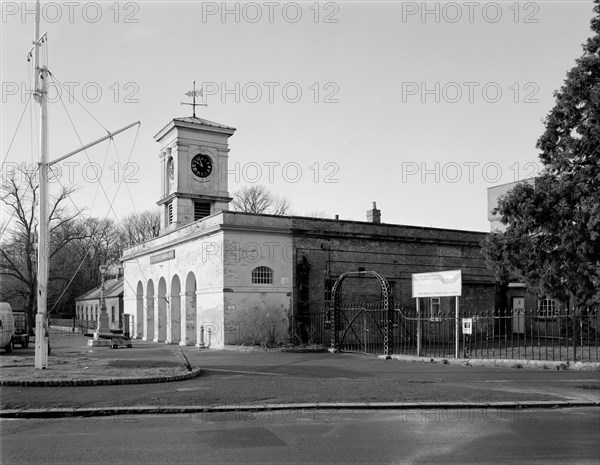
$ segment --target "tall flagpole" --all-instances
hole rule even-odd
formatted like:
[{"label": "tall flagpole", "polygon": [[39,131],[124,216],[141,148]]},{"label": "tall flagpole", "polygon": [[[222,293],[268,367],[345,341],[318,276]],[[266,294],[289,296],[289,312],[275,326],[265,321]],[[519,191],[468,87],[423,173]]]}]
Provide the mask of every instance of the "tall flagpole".
[{"label": "tall flagpole", "polygon": [[40,48],[44,40],[45,35],[40,35],[40,1],[36,0],[35,19],[35,29],[33,45],[34,65],[34,72],[33,93],[35,100],[40,106],[40,147],[39,180],[38,225],[37,282],[37,310],[35,324],[36,331],[35,346],[35,369],[47,369],[49,347],[48,324],[47,295],[49,268],[49,236],[48,175],[50,166],[105,140],[114,136],[134,126],[139,125],[139,121],[131,124],[63,156],[52,162],[48,160],[49,145],[48,136],[48,80],[49,72],[47,66],[40,64]]},{"label": "tall flagpole", "polygon": [[40,49],[41,45],[40,28],[40,1],[36,0],[34,51],[34,93],[35,99],[40,105],[40,148],[39,181],[38,226],[37,294],[37,305],[35,343],[35,369],[47,369],[48,361],[48,330],[47,293],[49,262],[48,220],[48,122],[47,91],[48,71],[46,66],[40,66]]}]

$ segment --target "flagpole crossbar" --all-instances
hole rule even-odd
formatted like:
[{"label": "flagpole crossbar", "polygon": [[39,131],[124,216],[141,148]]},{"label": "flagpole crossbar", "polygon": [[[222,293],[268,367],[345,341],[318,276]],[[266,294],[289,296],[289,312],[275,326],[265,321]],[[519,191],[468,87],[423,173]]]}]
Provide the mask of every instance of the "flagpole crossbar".
[{"label": "flagpole crossbar", "polygon": [[48,166],[51,166],[64,160],[76,154],[102,142],[107,139],[113,139],[113,137],[129,129],[134,126],[142,124],[138,121],[126,126],[118,130],[113,132],[109,132],[107,135],[68,153],[60,157],[55,160],[48,163]]}]

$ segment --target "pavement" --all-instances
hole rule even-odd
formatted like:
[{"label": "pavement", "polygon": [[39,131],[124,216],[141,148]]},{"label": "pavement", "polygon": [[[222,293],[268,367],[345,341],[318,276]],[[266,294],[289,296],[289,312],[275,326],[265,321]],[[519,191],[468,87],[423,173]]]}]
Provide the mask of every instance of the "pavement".
[{"label": "pavement", "polygon": [[[31,418],[130,414],[286,410],[454,409],[481,408],[524,409],[542,409],[562,407],[600,407],[600,373],[594,365],[589,371],[531,368],[518,362],[506,367],[484,366],[440,360],[416,361],[408,359],[388,359],[353,353],[293,353],[277,351],[199,349],[187,346],[183,351],[194,369],[200,371],[200,375],[191,379],[157,384],[135,384],[56,386],[1,386],[0,391],[0,418],[27,417]],[[135,340],[132,348],[112,349],[104,347],[88,348],[86,338],[79,334],[55,333],[51,335],[52,350],[47,373],[51,377],[53,357],[79,357],[120,359],[132,364],[136,361],[173,361],[176,346]],[[0,357],[33,357],[33,346]]]}]

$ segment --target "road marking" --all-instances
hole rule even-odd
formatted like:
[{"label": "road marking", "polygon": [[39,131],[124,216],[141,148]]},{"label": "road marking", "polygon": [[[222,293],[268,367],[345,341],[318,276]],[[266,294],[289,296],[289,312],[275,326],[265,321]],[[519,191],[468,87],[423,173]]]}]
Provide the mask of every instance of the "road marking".
[{"label": "road marking", "polygon": [[[547,380],[536,380],[532,379],[520,380],[485,380],[467,381],[470,383],[552,383],[559,382],[563,383],[582,382],[593,382],[597,380],[593,378],[586,378],[584,379],[569,379]],[[464,381],[458,381],[458,383],[462,383]]]},{"label": "road marking", "polygon": [[289,376],[285,374],[275,373],[262,372],[252,371],[230,370],[221,369],[207,368],[206,368],[202,368],[202,370],[207,371],[228,372],[228,373],[249,374],[257,374],[271,376]]}]

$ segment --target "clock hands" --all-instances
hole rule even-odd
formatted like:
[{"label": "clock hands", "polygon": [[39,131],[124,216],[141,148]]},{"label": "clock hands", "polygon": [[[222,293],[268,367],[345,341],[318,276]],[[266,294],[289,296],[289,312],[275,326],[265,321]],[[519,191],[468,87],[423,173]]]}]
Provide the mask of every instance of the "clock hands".
[{"label": "clock hands", "polygon": [[200,177],[207,177],[211,173],[212,169],[212,162],[208,157],[204,156],[197,156],[192,159],[192,169],[195,174]]}]

